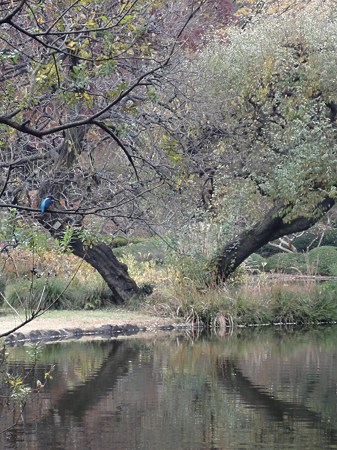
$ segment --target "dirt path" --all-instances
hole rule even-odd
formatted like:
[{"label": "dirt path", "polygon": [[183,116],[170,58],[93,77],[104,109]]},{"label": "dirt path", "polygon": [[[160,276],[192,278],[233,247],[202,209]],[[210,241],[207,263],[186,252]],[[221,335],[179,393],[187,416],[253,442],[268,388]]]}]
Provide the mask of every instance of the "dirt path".
[{"label": "dirt path", "polygon": [[[133,325],[142,328],[153,329],[164,326],[168,326],[174,324],[173,320],[166,318],[158,317],[147,314],[132,311],[118,310],[108,311],[54,311],[48,312],[22,327],[17,331],[25,334],[36,330],[40,331],[49,330],[73,329],[78,328],[85,330],[97,329],[105,325],[118,326]],[[5,332],[11,330],[18,325],[24,320],[24,316],[18,317],[13,314],[6,313],[6,314],[0,312],[0,334]]]}]

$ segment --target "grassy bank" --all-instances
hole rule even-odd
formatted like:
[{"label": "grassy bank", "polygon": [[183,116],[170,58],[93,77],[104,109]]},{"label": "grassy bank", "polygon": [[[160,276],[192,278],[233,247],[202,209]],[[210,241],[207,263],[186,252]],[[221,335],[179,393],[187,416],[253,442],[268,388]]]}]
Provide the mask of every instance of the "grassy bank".
[{"label": "grassy bank", "polygon": [[[143,289],[143,295],[133,299],[121,309],[130,318],[126,321],[133,324],[135,320],[133,314],[144,314],[148,317],[159,317],[171,321],[200,322],[208,326],[225,326],[276,323],[312,323],[337,321],[337,283],[332,282],[317,283],[313,281],[298,282],[282,281],[276,275],[271,281],[265,272],[259,272],[252,276],[250,270],[240,270],[233,282],[221,287],[210,284],[205,288],[205,279],[207,268],[201,260],[195,266],[192,261],[172,259],[163,264],[146,252],[145,257],[133,246],[131,252],[126,252],[122,255],[124,262],[128,265],[130,274]],[[80,320],[79,311],[86,317],[94,317],[88,312],[102,313],[104,320],[112,311],[104,309],[110,304],[110,291],[99,275],[88,265],[71,255],[61,255],[51,252],[44,252],[40,255],[34,255],[34,272],[32,268],[29,252],[21,252],[14,254],[6,262],[7,266],[0,288],[4,295],[3,308],[25,309],[33,310],[42,305],[49,306],[52,302],[54,309],[71,311],[65,313]]]},{"label": "grassy bank", "polygon": [[[124,326],[130,324],[141,328],[154,329],[161,326],[172,324],[172,320],[162,317],[154,316],[153,314],[142,311],[132,311],[122,308],[115,308],[112,307],[99,310],[91,311],[76,310],[48,311],[23,327],[18,331],[26,333],[36,329],[40,331],[47,330],[72,329],[79,328],[83,330],[93,329],[97,329],[104,325]],[[0,331],[10,330],[15,326],[20,323],[24,317],[24,311],[19,311],[19,317],[10,310],[8,308],[0,310]]]},{"label": "grassy bank", "polygon": [[282,283],[275,281],[265,281],[261,284],[260,279],[250,277],[243,285],[231,286],[221,289],[217,288],[201,290],[192,283],[182,285],[160,286],[146,301],[148,307],[153,309],[158,315],[177,316],[192,321],[201,321],[210,325],[218,325],[221,321],[229,325],[233,324],[242,325],[284,323],[282,324],[303,323],[332,322],[337,320],[337,283],[328,282],[319,284],[313,282],[301,283]]}]

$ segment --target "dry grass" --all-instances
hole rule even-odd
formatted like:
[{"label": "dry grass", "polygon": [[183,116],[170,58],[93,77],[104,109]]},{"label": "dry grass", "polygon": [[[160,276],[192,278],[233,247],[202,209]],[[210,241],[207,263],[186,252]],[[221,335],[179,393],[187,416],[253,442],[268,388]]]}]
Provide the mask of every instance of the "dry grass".
[{"label": "dry grass", "polygon": [[[294,282],[284,279],[270,280],[264,272],[254,276],[246,275],[243,270],[236,279],[237,283],[228,284],[221,287],[213,285],[206,287],[201,278],[186,276],[186,266],[179,266],[179,259],[164,265],[157,264],[154,260],[140,262],[132,255],[126,255],[123,260],[128,266],[130,275],[140,284],[152,285],[155,291],[149,296],[134,300],[125,306],[131,310],[127,314],[143,311],[146,316],[163,317],[174,321],[178,319],[193,322],[201,321],[207,324],[213,324],[220,318],[229,318],[237,324],[247,324],[328,321],[337,320],[337,287],[332,284],[318,284],[314,281]],[[34,267],[44,275],[47,266],[49,271],[55,272],[61,278],[68,276],[76,271],[76,282],[79,288],[93,282],[99,276],[92,267],[71,255],[61,255],[55,252],[45,252],[40,256],[35,256]],[[25,275],[31,276],[28,255],[21,251],[11,256],[21,277]],[[85,312],[84,315],[92,318],[92,312]],[[189,273],[193,274],[193,267],[189,266]],[[195,274],[200,274],[198,266]]]},{"label": "dry grass", "polygon": [[[138,326],[140,328],[154,328],[165,325],[170,325],[175,322],[166,318],[139,311],[130,311],[115,308],[117,309],[109,309],[93,311],[49,311],[34,320],[20,329],[19,331],[25,333],[34,330],[54,330],[80,328],[84,330],[92,329],[96,329],[104,325],[116,325],[121,326],[129,324]],[[24,311],[21,318],[7,311],[5,315],[3,312],[0,316],[0,328],[2,331],[9,330],[21,323],[24,316]]]}]

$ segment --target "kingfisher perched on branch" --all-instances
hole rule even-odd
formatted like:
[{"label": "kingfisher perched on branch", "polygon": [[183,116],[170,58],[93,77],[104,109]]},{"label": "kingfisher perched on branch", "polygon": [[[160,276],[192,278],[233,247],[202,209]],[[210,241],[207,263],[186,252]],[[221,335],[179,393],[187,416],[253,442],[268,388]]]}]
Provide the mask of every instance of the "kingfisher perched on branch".
[{"label": "kingfisher perched on branch", "polygon": [[41,203],[40,208],[41,212],[44,213],[54,204],[56,200],[52,195],[49,195],[43,199]]}]

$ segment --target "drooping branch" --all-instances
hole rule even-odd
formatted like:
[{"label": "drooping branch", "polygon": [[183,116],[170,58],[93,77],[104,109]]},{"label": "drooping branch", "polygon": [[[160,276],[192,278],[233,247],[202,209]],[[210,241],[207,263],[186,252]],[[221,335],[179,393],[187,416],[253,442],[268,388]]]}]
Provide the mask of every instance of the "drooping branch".
[{"label": "drooping branch", "polygon": [[[105,211],[115,210],[130,203],[135,201],[137,199],[142,197],[146,194],[155,190],[162,186],[162,183],[156,185],[143,190],[130,199],[130,198],[123,199],[112,204],[107,205],[100,207],[93,207],[83,208],[79,207],[75,209],[60,209],[54,208],[48,211],[48,214],[53,215],[79,215],[81,216],[96,215]],[[0,201],[0,208],[4,208],[7,209],[11,208],[24,211],[35,213],[40,213],[39,209],[22,205],[20,205],[4,202],[6,201]],[[118,217],[118,214],[115,215]]]},{"label": "drooping branch", "polygon": [[10,22],[14,17],[17,13],[18,14],[25,4],[27,0],[22,0],[14,9],[3,18],[1,19],[0,17],[0,25],[7,23],[11,23]]},{"label": "drooping branch", "polygon": [[28,163],[45,160],[50,156],[46,154],[44,155],[37,154],[39,155],[32,155],[24,157],[19,158],[15,160],[7,162],[1,162],[0,165],[0,169],[9,168],[13,168],[23,166]]},{"label": "drooping branch", "polygon": [[139,182],[139,176],[136,168],[132,158],[126,147],[113,130],[105,125],[104,123],[95,120],[92,122],[108,134],[118,145],[123,151],[131,165],[134,171],[136,177]]},{"label": "drooping branch", "polygon": [[[37,137],[41,139],[46,136],[58,133],[68,129],[79,127],[86,125],[92,125],[95,120],[99,118],[112,109],[131,93],[145,81],[168,66],[174,54],[182,34],[190,22],[198,12],[206,0],[200,0],[200,2],[193,2],[188,16],[180,28],[174,39],[172,44],[162,59],[156,60],[151,58],[148,61],[153,67],[140,74],[137,78],[112,101],[98,111],[80,120],[72,121],[46,129],[41,129],[30,126],[30,120],[26,120],[21,123],[17,121],[13,120],[13,114],[11,113],[0,116],[0,123],[8,126],[22,133]],[[53,50],[53,58],[55,52],[71,57],[74,55],[68,48],[64,49],[58,48],[46,43],[33,33],[28,31],[12,21],[13,13],[5,21],[18,31],[32,39],[37,41],[42,46]],[[111,60],[111,57],[105,58],[101,56],[98,59],[99,62]],[[83,58],[86,60],[94,62],[96,59],[88,58]],[[92,33],[94,30],[88,29],[85,33]],[[77,58],[83,59],[77,55]],[[23,0],[22,5],[25,3]]]},{"label": "drooping branch", "polygon": [[12,114],[5,116],[0,116],[0,123],[8,126],[22,133],[37,137],[41,139],[45,136],[58,133],[68,129],[75,128],[87,125],[94,124],[95,120],[110,110],[140,85],[143,80],[161,69],[166,65],[167,61],[163,61],[165,62],[148,71],[139,76],[137,80],[121,93],[112,101],[102,109],[84,119],[70,122],[44,130],[39,130],[28,125],[29,121],[21,122],[23,123],[16,122],[11,119]]}]

